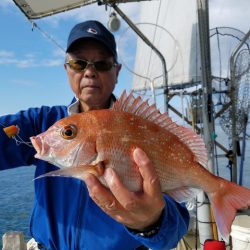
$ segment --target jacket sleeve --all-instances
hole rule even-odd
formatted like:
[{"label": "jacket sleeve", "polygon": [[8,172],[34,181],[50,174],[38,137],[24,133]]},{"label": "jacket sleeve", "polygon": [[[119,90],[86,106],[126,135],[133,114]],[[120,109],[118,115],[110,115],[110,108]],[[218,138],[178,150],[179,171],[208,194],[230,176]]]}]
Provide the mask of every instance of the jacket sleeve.
[{"label": "jacket sleeve", "polygon": [[185,205],[186,204],[181,204],[174,201],[170,196],[164,195],[164,197],[166,204],[164,209],[161,223],[160,228],[157,234],[150,237],[143,237],[138,234],[135,234],[129,231],[127,232],[134,237],[144,245],[153,250],[166,250],[170,249],[175,248],[180,240],[186,233],[188,229],[189,221],[189,213]]},{"label": "jacket sleeve", "polygon": [[[21,140],[24,142],[30,142],[29,137],[35,134],[34,117],[34,113],[30,110],[22,111],[16,114],[8,115],[0,117],[0,122],[1,126],[0,133],[0,170],[7,169],[22,166],[31,165],[34,153],[34,149],[26,144],[21,142]],[[9,138],[4,132],[2,128],[14,125],[18,126],[19,130],[18,136],[14,138]]]},{"label": "jacket sleeve", "polygon": [[[8,169],[17,167],[21,166],[25,166],[35,164],[36,159],[34,157],[35,152],[34,148],[30,144],[30,137],[38,134],[46,130],[50,126],[57,120],[64,116],[66,108],[60,106],[56,107],[48,107],[44,106],[40,108],[31,108],[27,110],[19,112],[15,114],[0,116],[0,170]],[[9,138],[4,132],[2,128],[14,125],[18,126],[19,130],[18,136],[15,138]]]}]

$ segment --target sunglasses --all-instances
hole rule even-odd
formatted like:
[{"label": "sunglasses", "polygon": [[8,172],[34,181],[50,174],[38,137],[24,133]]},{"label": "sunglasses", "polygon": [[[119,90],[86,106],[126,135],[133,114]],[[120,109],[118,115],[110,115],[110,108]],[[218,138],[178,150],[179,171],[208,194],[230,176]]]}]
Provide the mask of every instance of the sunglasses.
[{"label": "sunglasses", "polygon": [[89,65],[93,66],[97,71],[102,71],[100,72],[107,71],[111,70],[111,68],[117,65],[117,63],[113,63],[108,61],[103,60],[101,61],[91,62],[86,60],[76,59],[70,59],[67,63],[66,61],[66,65],[69,65],[70,68],[77,72],[81,72],[85,70]]}]

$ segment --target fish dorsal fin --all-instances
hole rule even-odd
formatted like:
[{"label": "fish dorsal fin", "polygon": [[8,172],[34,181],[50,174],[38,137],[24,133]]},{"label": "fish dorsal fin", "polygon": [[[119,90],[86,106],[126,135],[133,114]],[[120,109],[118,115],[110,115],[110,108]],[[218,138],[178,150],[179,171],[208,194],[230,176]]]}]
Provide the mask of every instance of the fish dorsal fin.
[{"label": "fish dorsal fin", "polygon": [[145,119],[149,120],[158,124],[158,120],[162,115],[156,107],[156,105],[154,104],[150,106],[148,103],[148,100],[145,101],[139,96],[135,98],[132,91],[128,96],[125,90],[123,92],[120,98],[115,102],[113,107],[112,108],[113,110],[118,111],[123,111],[131,113],[141,117]]},{"label": "fish dorsal fin", "polygon": [[195,156],[195,160],[203,166],[207,168],[207,151],[203,139],[192,130],[192,129],[180,126],[171,120],[167,113],[162,113],[157,109],[155,104],[149,106],[148,100],[144,101],[140,96],[134,98],[133,91],[128,95],[124,90],[121,96],[114,104],[111,110],[128,112],[141,117],[155,123],[156,124],[167,130],[178,137],[184,144],[188,146]]}]

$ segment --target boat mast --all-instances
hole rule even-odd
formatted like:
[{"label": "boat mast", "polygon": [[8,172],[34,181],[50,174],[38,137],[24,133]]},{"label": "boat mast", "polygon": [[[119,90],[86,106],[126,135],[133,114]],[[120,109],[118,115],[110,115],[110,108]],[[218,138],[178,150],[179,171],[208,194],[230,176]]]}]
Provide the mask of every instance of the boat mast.
[{"label": "boat mast", "polygon": [[212,136],[214,129],[213,105],[212,96],[212,90],[211,67],[210,47],[209,26],[209,19],[208,0],[197,0],[198,15],[198,19],[200,43],[201,58],[202,80],[202,85],[203,89],[202,96],[202,103],[203,123],[204,129],[203,134],[206,145],[208,152],[208,166],[210,171],[214,173],[214,141]]},{"label": "boat mast", "polygon": [[[199,30],[201,61],[202,85],[202,106],[203,128],[203,135],[205,143],[207,148],[208,154],[208,169],[214,173],[214,142],[211,135],[214,130],[213,104],[212,99],[212,92],[211,69],[210,47],[209,26],[209,21],[208,0],[197,0],[198,22]],[[211,215],[211,210],[208,199],[204,192],[200,192],[197,197],[197,202],[199,205],[197,208],[197,216],[199,223],[198,223],[200,243],[202,249],[204,243],[206,239],[210,239],[217,238],[217,233],[213,229],[213,223]]]}]

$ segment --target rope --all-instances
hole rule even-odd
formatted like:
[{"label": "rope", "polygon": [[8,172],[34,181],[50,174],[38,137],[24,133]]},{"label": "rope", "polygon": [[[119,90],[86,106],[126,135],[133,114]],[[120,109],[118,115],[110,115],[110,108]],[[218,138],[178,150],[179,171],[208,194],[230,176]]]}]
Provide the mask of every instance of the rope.
[{"label": "rope", "polygon": [[45,31],[40,28],[35,22],[29,19],[28,19],[32,25],[32,31],[36,28],[48,39],[55,45],[59,48],[65,53],[65,49],[51,36]]}]

